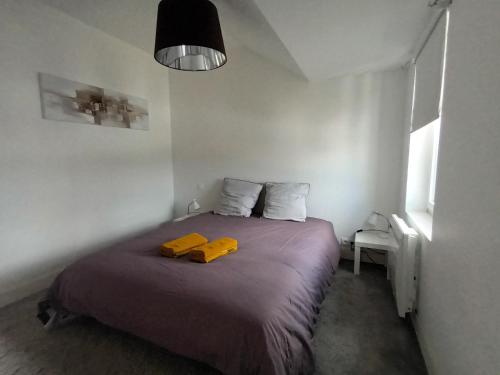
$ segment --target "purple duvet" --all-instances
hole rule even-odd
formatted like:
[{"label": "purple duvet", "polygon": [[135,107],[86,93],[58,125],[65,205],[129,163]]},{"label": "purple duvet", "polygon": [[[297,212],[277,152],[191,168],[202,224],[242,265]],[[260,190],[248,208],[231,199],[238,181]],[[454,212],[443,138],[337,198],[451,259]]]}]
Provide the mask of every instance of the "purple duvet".
[{"label": "purple duvet", "polygon": [[[311,345],[314,325],[327,286],[339,260],[339,247],[331,223],[320,219],[308,218],[305,223],[272,220],[253,217],[245,218],[203,214],[181,222],[165,224],[145,235],[83,258],[64,270],[55,281],[50,290],[50,302],[54,307],[93,317],[105,324],[149,340],[171,351],[206,363],[228,374],[308,374],[314,370],[314,358]],[[194,231],[199,232],[211,240],[221,236],[231,236],[239,241],[239,251],[206,264],[192,263],[187,257],[176,259],[164,258],[159,255],[159,244]]]}]

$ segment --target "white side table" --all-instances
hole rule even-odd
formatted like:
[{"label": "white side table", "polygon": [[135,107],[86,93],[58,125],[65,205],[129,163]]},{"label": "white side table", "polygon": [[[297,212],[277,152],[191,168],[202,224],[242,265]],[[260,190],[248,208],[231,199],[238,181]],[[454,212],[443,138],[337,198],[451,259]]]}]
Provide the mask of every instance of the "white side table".
[{"label": "white side table", "polygon": [[[389,280],[389,268],[387,264],[387,252],[393,251],[397,251],[399,246],[397,242],[392,233],[387,234],[379,232],[373,231],[363,231],[355,234],[355,250],[354,271],[355,275],[359,275],[360,271],[360,266],[361,248],[366,248],[375,249],[379,250],[386,251],[386,257],[387,277]],[[387,238],[382,237],[387,235]]]}]

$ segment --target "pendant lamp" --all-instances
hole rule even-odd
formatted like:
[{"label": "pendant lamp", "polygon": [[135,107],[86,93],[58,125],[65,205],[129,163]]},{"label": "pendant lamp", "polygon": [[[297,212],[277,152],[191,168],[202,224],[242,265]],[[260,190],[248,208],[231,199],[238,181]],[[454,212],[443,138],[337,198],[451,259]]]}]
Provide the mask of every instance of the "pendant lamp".
[{"label": "pendant lamp", "polygon": [[161,0],[158,6],[155,52],[154,56],[157,62],[170,68],[187,71],[206,71],[218,68],[225,64],[227,60],[217,9],[209,0]]}]

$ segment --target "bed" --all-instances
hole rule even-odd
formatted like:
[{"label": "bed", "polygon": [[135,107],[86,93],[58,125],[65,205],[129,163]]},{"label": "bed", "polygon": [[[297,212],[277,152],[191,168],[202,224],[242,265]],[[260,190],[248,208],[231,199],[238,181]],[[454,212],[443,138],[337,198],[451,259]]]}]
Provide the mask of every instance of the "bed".
[{"label": "bed", "polygon": [[[320,305],[339,260],[339,247],[331,222],[309,217],[304,223],[273,220],[256,217],[247,218],[222,216],[206,213],[175,223],[167,223],[144,235],[90,255],[69,266],[57,277],[49,291],[48,302],[56,310],[92,317],[105,324],[149,340],[173,352],[208,364],[228,375],[260,374],[264,375],[307,374],[314,371],[314,356],[312,348],[313,332]],[[159,256],[159,244],[194,231],[199,232],[211,240],[225,235],[238,239],[239,251],[206,264],[190,262],[187,257],[172,259]]]}]

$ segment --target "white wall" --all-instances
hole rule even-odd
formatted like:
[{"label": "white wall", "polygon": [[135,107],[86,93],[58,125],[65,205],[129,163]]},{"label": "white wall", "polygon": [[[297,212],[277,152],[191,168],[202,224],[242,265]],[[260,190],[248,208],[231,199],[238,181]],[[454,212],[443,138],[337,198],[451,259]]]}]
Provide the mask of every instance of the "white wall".
[{"label": "white wall", "polygon": [[499,235],[500,217],[500,107],[499,103],[500,85],[499,65],[500,57],[500,2],[493,0],[474,2],[461,0],[453,2],[451,9],[446,76],[440,142],[432,242],[424,241],[421,256],[418,314],[415,318],[416,328],[430,374],[479,375],[497,375],[500,370],[500,239]]},{"label": "white wall", "polygon": [[250,179],[256,181],[298,181],[311,183],[311,192],[308,201],[308,215],[327,219],[333,222],[339,235],[349,235],[360,226],[373,208],[389,214],[398,210],[400,191],[400,161],[407,82],[407,71],[403,69],[345,77],[320,83],[308,83],[245,49],[229,49],[227,65],[220,69],[199,74],[172,72],[170,77],[175,184],[175,207],[177,215],[185,213],[187,203],[196,196],[205,210],[212,209],[225,176]]},{"label": "white wall", "polygon": [[[0,4],[0,283],[0,306],[44,287],[60,267],[105,243],[138,233],[171,217],[173,202],[173,186],[171,152],[168,80],[167,70],[156,64],[148,54],[32,0],[3,0]],[[36,72],[44,72],[146,98],[150,101],[150,131],[142,131],[42,120]]]}]

